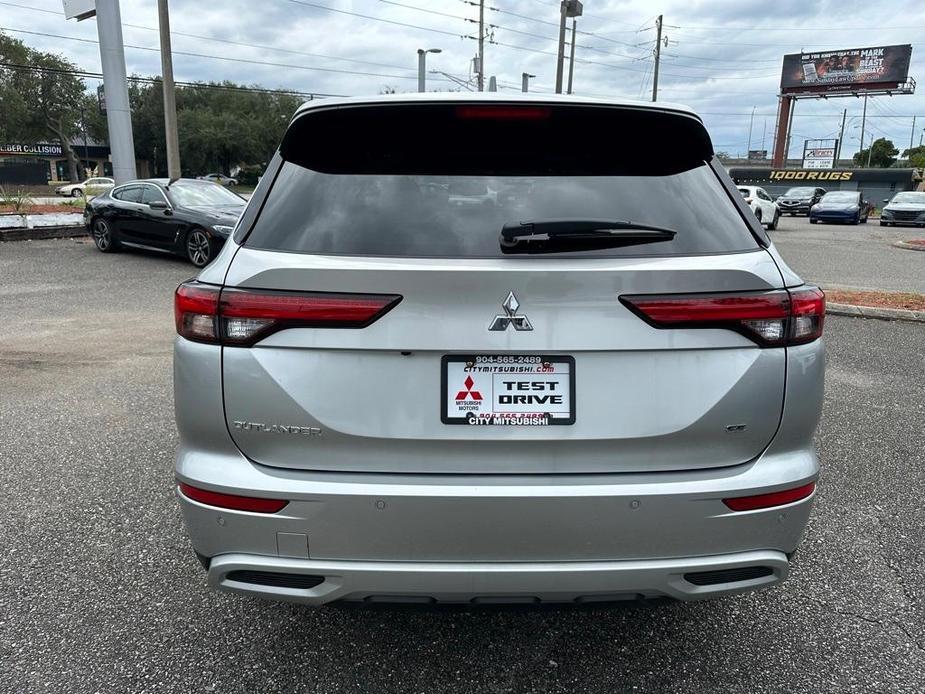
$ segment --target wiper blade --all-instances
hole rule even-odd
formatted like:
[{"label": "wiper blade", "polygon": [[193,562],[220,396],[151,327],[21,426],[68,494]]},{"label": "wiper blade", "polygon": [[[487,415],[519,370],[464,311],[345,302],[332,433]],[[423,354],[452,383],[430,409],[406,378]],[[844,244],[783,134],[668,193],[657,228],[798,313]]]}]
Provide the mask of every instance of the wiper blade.
[{"label": "wiper blade", "polygon": [[670,241],[676,236],[677,232],[668,228],[638,223],[627,220],[577,219],[544,219],[505,224],[501,230],[500,243],[502,251],[506,253],[522,253],[565,252],[573,250],[585,250]]}]

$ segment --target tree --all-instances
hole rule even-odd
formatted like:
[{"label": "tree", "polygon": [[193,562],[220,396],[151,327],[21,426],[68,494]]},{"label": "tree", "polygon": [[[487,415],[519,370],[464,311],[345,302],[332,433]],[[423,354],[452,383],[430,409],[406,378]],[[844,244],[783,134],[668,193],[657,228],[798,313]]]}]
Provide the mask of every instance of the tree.
[{"label": "tree", "polygon": [[[181,167],[185,175],[197,175],[213,171],[229,174],[237,166],[252,164],[265,165],[272,156],[293,114],[301,102],[299,98],[290,94],[223,82],[178,87],[176,93]],[[166,174],[162,82],[142,82],[130,79],[130,100],[132,108],[136,155],[151,162],[155,175]]]},{"label": "tree", "polygon": [[915,168],[925,168],[925,145],[921,145],[905,150],[902,154],[903,157],[908,160],[908,165]]},{"label": "tree", "polygon": [[862,149],[854,155],[853,160],[856,165],[864,167],[868,165],[868,159],[870,167],[877,168],[889,168],[896,160],[896,156],[900,151],[894,146],[893,142],[885,138],[879,138],[873,142],[869,149]]},{"label": "tree", "polygon": [[[3,98],[4,130],[5,137],[26,140],[41,140],[53,138],[59,141],[68,164],[69,178],[73,181],[81,180],[72,141],[81,131],[80,106],[87,107],[88,97],[84,81],[70,73],[77,69],[73,63],[57,55],[34,50],[26,46],[20,41],[0,33],[0,62],[33,68],[4,68],[0,74],[0,94]],[[11,104],[8,112],[7,100]]]}]

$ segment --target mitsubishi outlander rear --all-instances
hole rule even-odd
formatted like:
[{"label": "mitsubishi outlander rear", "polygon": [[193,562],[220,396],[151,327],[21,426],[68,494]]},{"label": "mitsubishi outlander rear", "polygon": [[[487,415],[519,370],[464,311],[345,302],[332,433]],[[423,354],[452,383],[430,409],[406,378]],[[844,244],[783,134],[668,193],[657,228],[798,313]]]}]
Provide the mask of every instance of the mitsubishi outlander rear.
[{"label": "mitsubishi outlander rear", "polygon": [[215,588],[316,605],[336,600],[381,602],[568,602],[660,597],[693,600],[767,587],[784,581],[810,512],[818,470],[812,439],[822,402],[824,295],[788,269],[717,160],[703,123],[691,110],[671,105],[476,94],[397,96],[312,102],[299,110],[236,229],[214,262],[176,291],[175,401],[180,440],[176,470],[180,503],[193,545]]}]

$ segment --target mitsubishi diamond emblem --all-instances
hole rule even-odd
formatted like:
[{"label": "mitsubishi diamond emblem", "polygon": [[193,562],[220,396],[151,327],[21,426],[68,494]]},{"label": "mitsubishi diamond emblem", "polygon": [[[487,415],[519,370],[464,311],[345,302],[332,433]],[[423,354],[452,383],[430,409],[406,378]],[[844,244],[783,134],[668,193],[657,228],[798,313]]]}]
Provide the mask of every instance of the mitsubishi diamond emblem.
[{"label": "mitsubishi diamond emblem", "polygon": [[489,331],[505,331],[509,325],[513,325],[516,331],[533,331],[532,325],[526,316],[517,314],[520,304],[513,292],[510,292],[505,300],[501,304],[502,309],[505,311],[505,315],[496,315],[489,326]]}]

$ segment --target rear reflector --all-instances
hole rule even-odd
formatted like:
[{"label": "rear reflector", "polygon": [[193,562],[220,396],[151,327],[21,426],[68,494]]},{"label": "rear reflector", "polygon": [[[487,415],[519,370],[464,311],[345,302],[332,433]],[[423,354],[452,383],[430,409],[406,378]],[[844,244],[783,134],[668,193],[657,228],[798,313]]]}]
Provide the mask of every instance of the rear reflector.
[{"label": "rear reflector", "polygon": [[260,513],[276,513],[285,507],[289,502],[285,500],[265,498],[250,497],[226,494],[197,488],[179,481],[178,486],[183,495],[197,502],[208,505],[227,509]]},{"label": "rear reflector", "polygon": [[384,295],[231,289],[201,284],[193,281],[179,285],[175,297],[175,315],[178,334],[193,341],[223,344],[231,346],[249,346],[277,331],[289,328],[365,328],[398,304],[402,297],[398,295]]},{"label": "rear reflector", "polygon": [[734,330],[748,337],[761,346],[772,347],[801,344],[821,337],[825,307],[824,293],[816,287],[804,287],[796,290],[780,290],[765,292],[620,296],[621,302],[655,328],[714,328]]},{"label": "rear reflector", "polygon": [[796,488],[772,493],[750,496],[723,499],[723,503],[733,511],[747,511],[786,505],[809,497],[814,491],[816,483],[812,482]]}]

